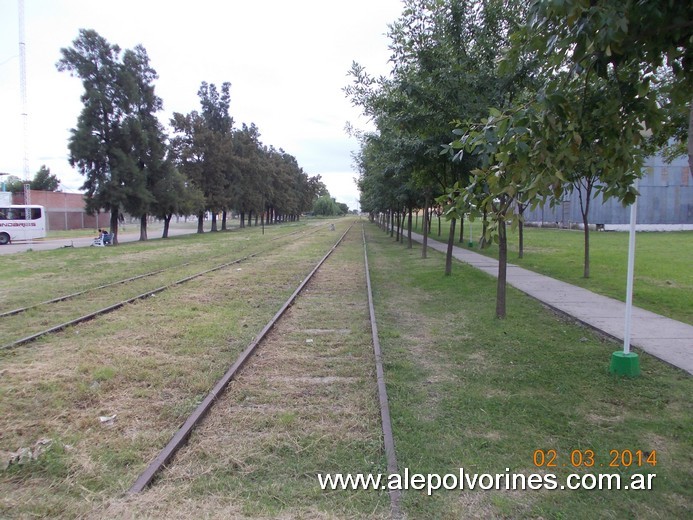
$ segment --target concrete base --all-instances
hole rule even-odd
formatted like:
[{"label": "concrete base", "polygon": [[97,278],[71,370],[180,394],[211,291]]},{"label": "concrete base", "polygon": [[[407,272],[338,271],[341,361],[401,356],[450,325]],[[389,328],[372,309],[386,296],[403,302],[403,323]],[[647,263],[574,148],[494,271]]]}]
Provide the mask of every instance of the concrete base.
[{"label": "concrete base", "polygon": [[616,375],[632,377],[636,377],[640,375],[640,371],[639,358],[637,354],[632,352],[627,353],[627,354],[622,351],[617,351],[612,354],[611,362],[609,372]]}]

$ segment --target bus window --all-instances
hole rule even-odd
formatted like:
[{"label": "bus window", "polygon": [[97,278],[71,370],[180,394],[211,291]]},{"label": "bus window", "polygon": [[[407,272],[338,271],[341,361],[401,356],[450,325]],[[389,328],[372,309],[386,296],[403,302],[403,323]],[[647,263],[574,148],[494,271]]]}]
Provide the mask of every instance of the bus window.
[{"label": "bus window", "polygon": [[10,208],[8,216],[9,221],[10,220],[24,220],[26,219],[26,215],[25,210],[24,208]]},{"label": "bus window", "polygon": [[40,219],[42,215],[41,210],[41,208],[31,208],[31,219],[34,220]]}]

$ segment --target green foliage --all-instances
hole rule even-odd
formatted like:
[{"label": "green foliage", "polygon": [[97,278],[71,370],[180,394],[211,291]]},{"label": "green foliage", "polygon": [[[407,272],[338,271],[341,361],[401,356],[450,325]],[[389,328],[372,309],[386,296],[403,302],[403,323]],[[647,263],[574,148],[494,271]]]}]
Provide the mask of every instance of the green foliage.
[{"label": "green foliage", "polygon": [[[35,175],[33,179],[30,183],[30,190],[51,191],[56,191],[59,189],[60,181],[55,175],[50,173],[50,168],[48,168],[44,165],[42,165]],[[24,182],[18,177],[10,174],[4,182],[6,190],[12,193],[21,193],[24,189]]]},{"label": "green foliage", "polygon": [[62,58],[57,65],[59,71],[66,71],[80,78],[85,92],[82,97],[83,107],[69,141],[70,161],[85,177],[87,211],[107,210],[111,212],[111,229],[117,233],[117,220],[120,213],[127,211],[136,216],[142,216],[148,213],[154,200],[151,190],[161,177],[165,177],[171,170],[165,159],[165,136],[155,114],[162,108],[162,101],[155,95],[153,82],[157,77],[156,72],[150,65],[146,50],[139,45],[122,53],[120,47],[110,44],[95,31],[81,29],[72,47],[61,49]]},{"label": "green foliage", "polygon": [[51,174],[50,169],[43,164],[36,173],[31,185],[31,190],[53,191],[57,191],[61,181],[53,174]]},{"label": "green foliage", "polygon": [[329,196],[329,194],[318,197],[313,204],[313,212],[315,215],[326,216],[336,216],[344,214],[340,205],[336,203],[335,199]]}]

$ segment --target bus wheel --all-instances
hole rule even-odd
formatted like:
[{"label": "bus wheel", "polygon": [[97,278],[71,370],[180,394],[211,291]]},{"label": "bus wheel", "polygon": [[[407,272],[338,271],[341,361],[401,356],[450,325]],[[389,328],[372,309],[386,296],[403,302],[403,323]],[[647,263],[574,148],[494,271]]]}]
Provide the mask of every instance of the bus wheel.
[{"label": "bus wheel", "polygon": [[5,245],[9,243],[10,242],[10,238],[9,234],[5,233],[0,233],[0,245]]}]

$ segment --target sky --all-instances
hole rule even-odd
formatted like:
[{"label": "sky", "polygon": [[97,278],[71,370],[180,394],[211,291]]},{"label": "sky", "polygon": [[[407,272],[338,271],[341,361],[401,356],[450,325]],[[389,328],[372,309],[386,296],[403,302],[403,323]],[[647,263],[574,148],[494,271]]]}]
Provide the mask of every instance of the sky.
[{"label": "sky", "polygon": [[[358,142],[344,131],[347,122],[363,130],[370,124],[341,91],[350,81],[347,75],[353,61],[362,64],[371,75],[387,74],[390,69],[387,29],[402,14],[401,0],[225,0],[197,0],[193,2],[154,0],[24,0],[27,107],[27,151],[30,179],[43,164],[61,180],[64,191],[77,192],[85,179],[69,165],[67,143],[82,107],[80,79],[58,71],[55,65],[61,57],[60,48],[71,47],[81,28],[95,30],[109,42],[128,50],[139,44],[143,45],[159,78],[155,83],[156,94],[163,100],[164,110],[157,115],[166,126],[173,112],[187,113],[200,108],[197,92],[202,81],[218,85],[231,82],[231,113],[236,125],[256,123],[263,143],[289,152],[309,176],[320,175],[333,197],[355,209],[358,199],[352,153],[358,150]],[[24,177],[24,126],[20,88],[19,29],[18,0],[0,0],[0,172]]]}]

